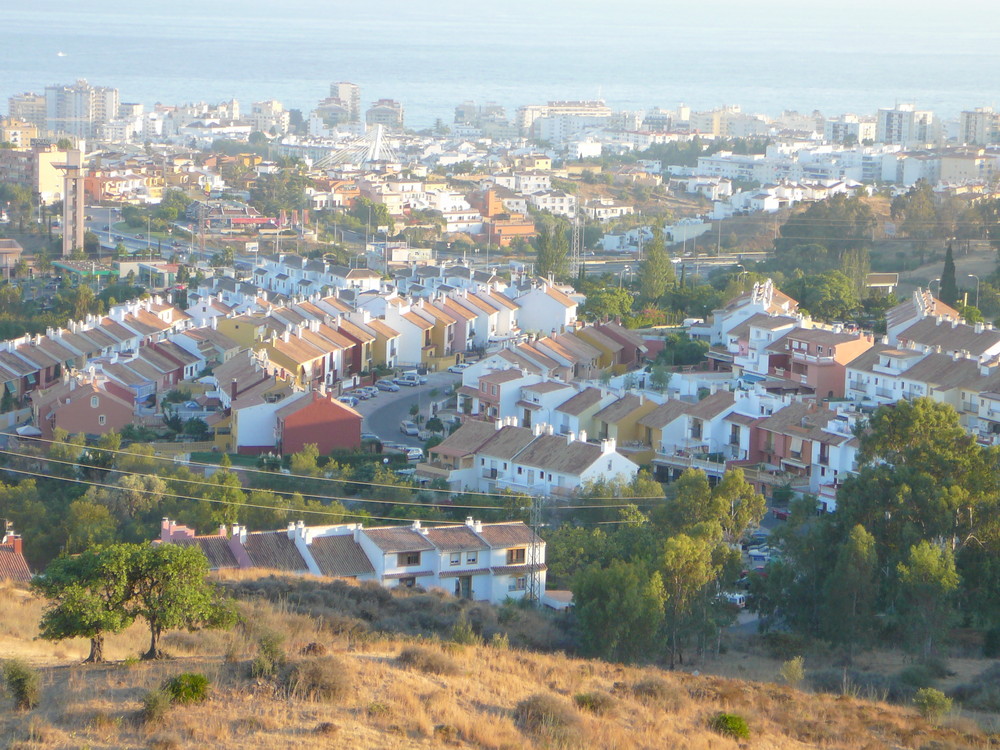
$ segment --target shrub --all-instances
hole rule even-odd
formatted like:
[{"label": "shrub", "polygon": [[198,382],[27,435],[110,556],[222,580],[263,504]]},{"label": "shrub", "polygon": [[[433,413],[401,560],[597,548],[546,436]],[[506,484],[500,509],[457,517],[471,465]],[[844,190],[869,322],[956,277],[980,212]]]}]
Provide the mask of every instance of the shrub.
[{"label": "shrub", "polygon": [[735,739],[748,739],[750,735],[749,727],[745,719],[741,716],[735,714],[719,713],[712,718],[710,722],[710,728],[721,735],[731,737]]},{"label": "shrub", "polygon": [[3,663],[3,675],[8,690],[13,696],[16,708],[20,710],[31,710],[40,702],[41,686],[39,673],[29,665],[19,660],[10,660]]},{"label": "shrub", "polygon": [[298,698],[329,701],[341,699],[350,693],[353,683],[352,674],[341,660],[331,656],[322,656],[293,663],[288,679],[288,690],[291,695]]},{"label": "shrub", "polygon": [[779,671],[779,675],[784,682],[792,687],[796,687],[803,681],[805,674],[803,665],[804,661],[802,656],[797,656],[784,662]]},{"label": "shrub", "polygon": [[508,635],[505,633],[495,632],[492,636],[489,642],[489,646],[494,649],[506,651],[510,649],[510,643]]},{"label": "shrub", "polygon": [[926,687],[918,690],[913,700],[920,713],[925,719],[935,722],[939,720],[946,714],[950,712],[952,707],[952,700],[946,696],[943,692],[934,688]]},{"label": "shrub", "polygon": [[269,632],[260,636],[257,643],[257,652],[251,663],[251,676],[255,678],[274,678],[285,664],[286,658],[283,646],[283,637],[277,633]]},{"label": "shrub", "polygon": [[441,675],[451,675],[459,672],[458,665],[448,655],[431,648],[418,646],[406,647],[400,654],[397,660],[403,665],[418,669],[424,672]]},{"label": "shrub", "polygon": [[611,712],[615,707],[617,703],[614,697],[604,691],[596,690],[585,693],[581,693],[574,696],[574,701],[579,708],[583,709],[595,714],[602,715]]},{"label": "shrub", "polygon": [[1000,656],[1000,626],[996,626],[985,632],[983,646],[983,656],[987,658],[995,658]]},{"label": "shrub", "polygon": [[667,699],[672,692],[668,683],[663,679],[659,677],[651,677],[634,684],[631,689],[634,694],[638,696],[659,700]]},{"label": "shrub", "polygon": [[451,640],[455,643],[463,645],[482,645],[482,639],[474,630],[472,626],[468,621],[465,611],[461,611],[452,628]]},{"label": "shrub", "polygon": [[162,690],[154,690],[146,693],[142,699],[142,704],[141,715],[144,722],[152,724],[161,722],[165,717],[171,705],[171,696]]},{"label": "shrub", "polygon": [[934,683],[934,678],[931,670],[924,664],[913,664],[904,668],[898,673],[897,678],[902,684],[917,688],[929,687]]},{"label": "shrub", "polygon": [[162,687],[163,691],[167,694],[172,702],[182,704],[203,702],[208,699],[210,690],[210,681],[205,675],[198,673],[182,673],[165,681]]},{"label": "shrub", "polygon": [[554,695],[547,693],[539,693],[528,697],[519,702],[515,708],[514,715],[515,719],[524,729],[536,733],[561,735],[577,728],[580,722],[579,717],[568,703]]}]

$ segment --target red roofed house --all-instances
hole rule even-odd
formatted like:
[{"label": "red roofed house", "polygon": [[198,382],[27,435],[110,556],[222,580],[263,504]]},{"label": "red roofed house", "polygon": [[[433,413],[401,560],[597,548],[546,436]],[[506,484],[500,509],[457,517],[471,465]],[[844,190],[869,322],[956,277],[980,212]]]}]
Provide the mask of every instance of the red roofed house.
[{"label": "red roofed house", "polygon": [[23,554],[21,537],[8,529],[0,543],[0,580],[6,580],[25,583],[31,581],[32,575]]},{"label": "red roofed house", "polygon": [[352,408],[320,392],[313,391],[301,398],[297,398],[276,412],[277,422],[276,426],[277,448],[283,454],[291,454],[301,451],[306,444],[315,443],[321,455],[339,449],[357,449],[360,445],[362,416]]},{"label": "red roofed house", "polygon": [[126,388],[99,376],[74,374],[66,376],[64,381],[46,390],[35,392],[32,402],[33,417],[35,425],[46,439],[51,439],[56,428],[62,428],[71,434],[102,435],[111,430],[119,431],[133,421],[134,407],[134,394]]}]

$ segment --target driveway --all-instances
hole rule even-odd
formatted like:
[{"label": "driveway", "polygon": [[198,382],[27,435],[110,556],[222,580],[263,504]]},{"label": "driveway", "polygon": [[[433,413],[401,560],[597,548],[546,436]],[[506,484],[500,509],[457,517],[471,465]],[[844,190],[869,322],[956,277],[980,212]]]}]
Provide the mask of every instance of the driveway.
[{"label": "driveway", "polygon": [[441,399],[449,387],[456,387],[461,384],[461,375],[446,372],[428,373],[428,383],[420,386],[400,386],[399,392],[380,391],[378,397],[360,402],[355,409],[364,416],[363,430],[374,433],[382,439],[414,447],[423,447],[423,441],[416,437],[405,436],[400,431],[400,421],[411,419],[410,410],[415,403],[420,407],[422,415],[427,418],[432,390],[438,389],[433,401]]}]

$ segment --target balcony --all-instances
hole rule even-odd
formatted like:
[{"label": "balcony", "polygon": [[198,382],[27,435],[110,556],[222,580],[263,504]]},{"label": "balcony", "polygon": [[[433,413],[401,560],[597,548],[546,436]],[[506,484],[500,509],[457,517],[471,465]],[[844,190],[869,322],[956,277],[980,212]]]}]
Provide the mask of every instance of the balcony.
[{"label": "balcony", "polygon": [[855,380],[853,381],[848,381],[847,386],[848,390],[852,390],[864,392],[866,388],[865,384],[859,380]]},{"label": "balcony", "polygon": [[483,468],[481,474],[482,477],[488,479],[497,479],[497,468]]},{"label": "balcony", "polygon": [[824,365],[834,364],[835,360],[833,356],[810,355],[796,350],[791,350],[792,360],[811,364]]}]

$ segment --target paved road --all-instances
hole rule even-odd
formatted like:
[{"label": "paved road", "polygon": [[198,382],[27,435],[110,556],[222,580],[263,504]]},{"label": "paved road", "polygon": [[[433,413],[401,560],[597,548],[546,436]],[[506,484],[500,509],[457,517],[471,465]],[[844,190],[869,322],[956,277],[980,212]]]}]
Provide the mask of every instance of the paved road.
[{"label": "paved road", "polygon": [[409,437],[402,434],[399,426],[401,421],[411,419],[410,408],[416,403],[421,409],[421,413],[426,417],[431,399],[430,392],[436,388],[442,397],[448,387],[460,385],[461,375],[444,372],[428,374],[428,384],[413,387],[401,386],[398,392],[381,391],[376,398],[360,402],[356,408],[364,417],[363,430],[376,433],[381,439],[416,447],[423,447],[423,441],[416,437]]}]

